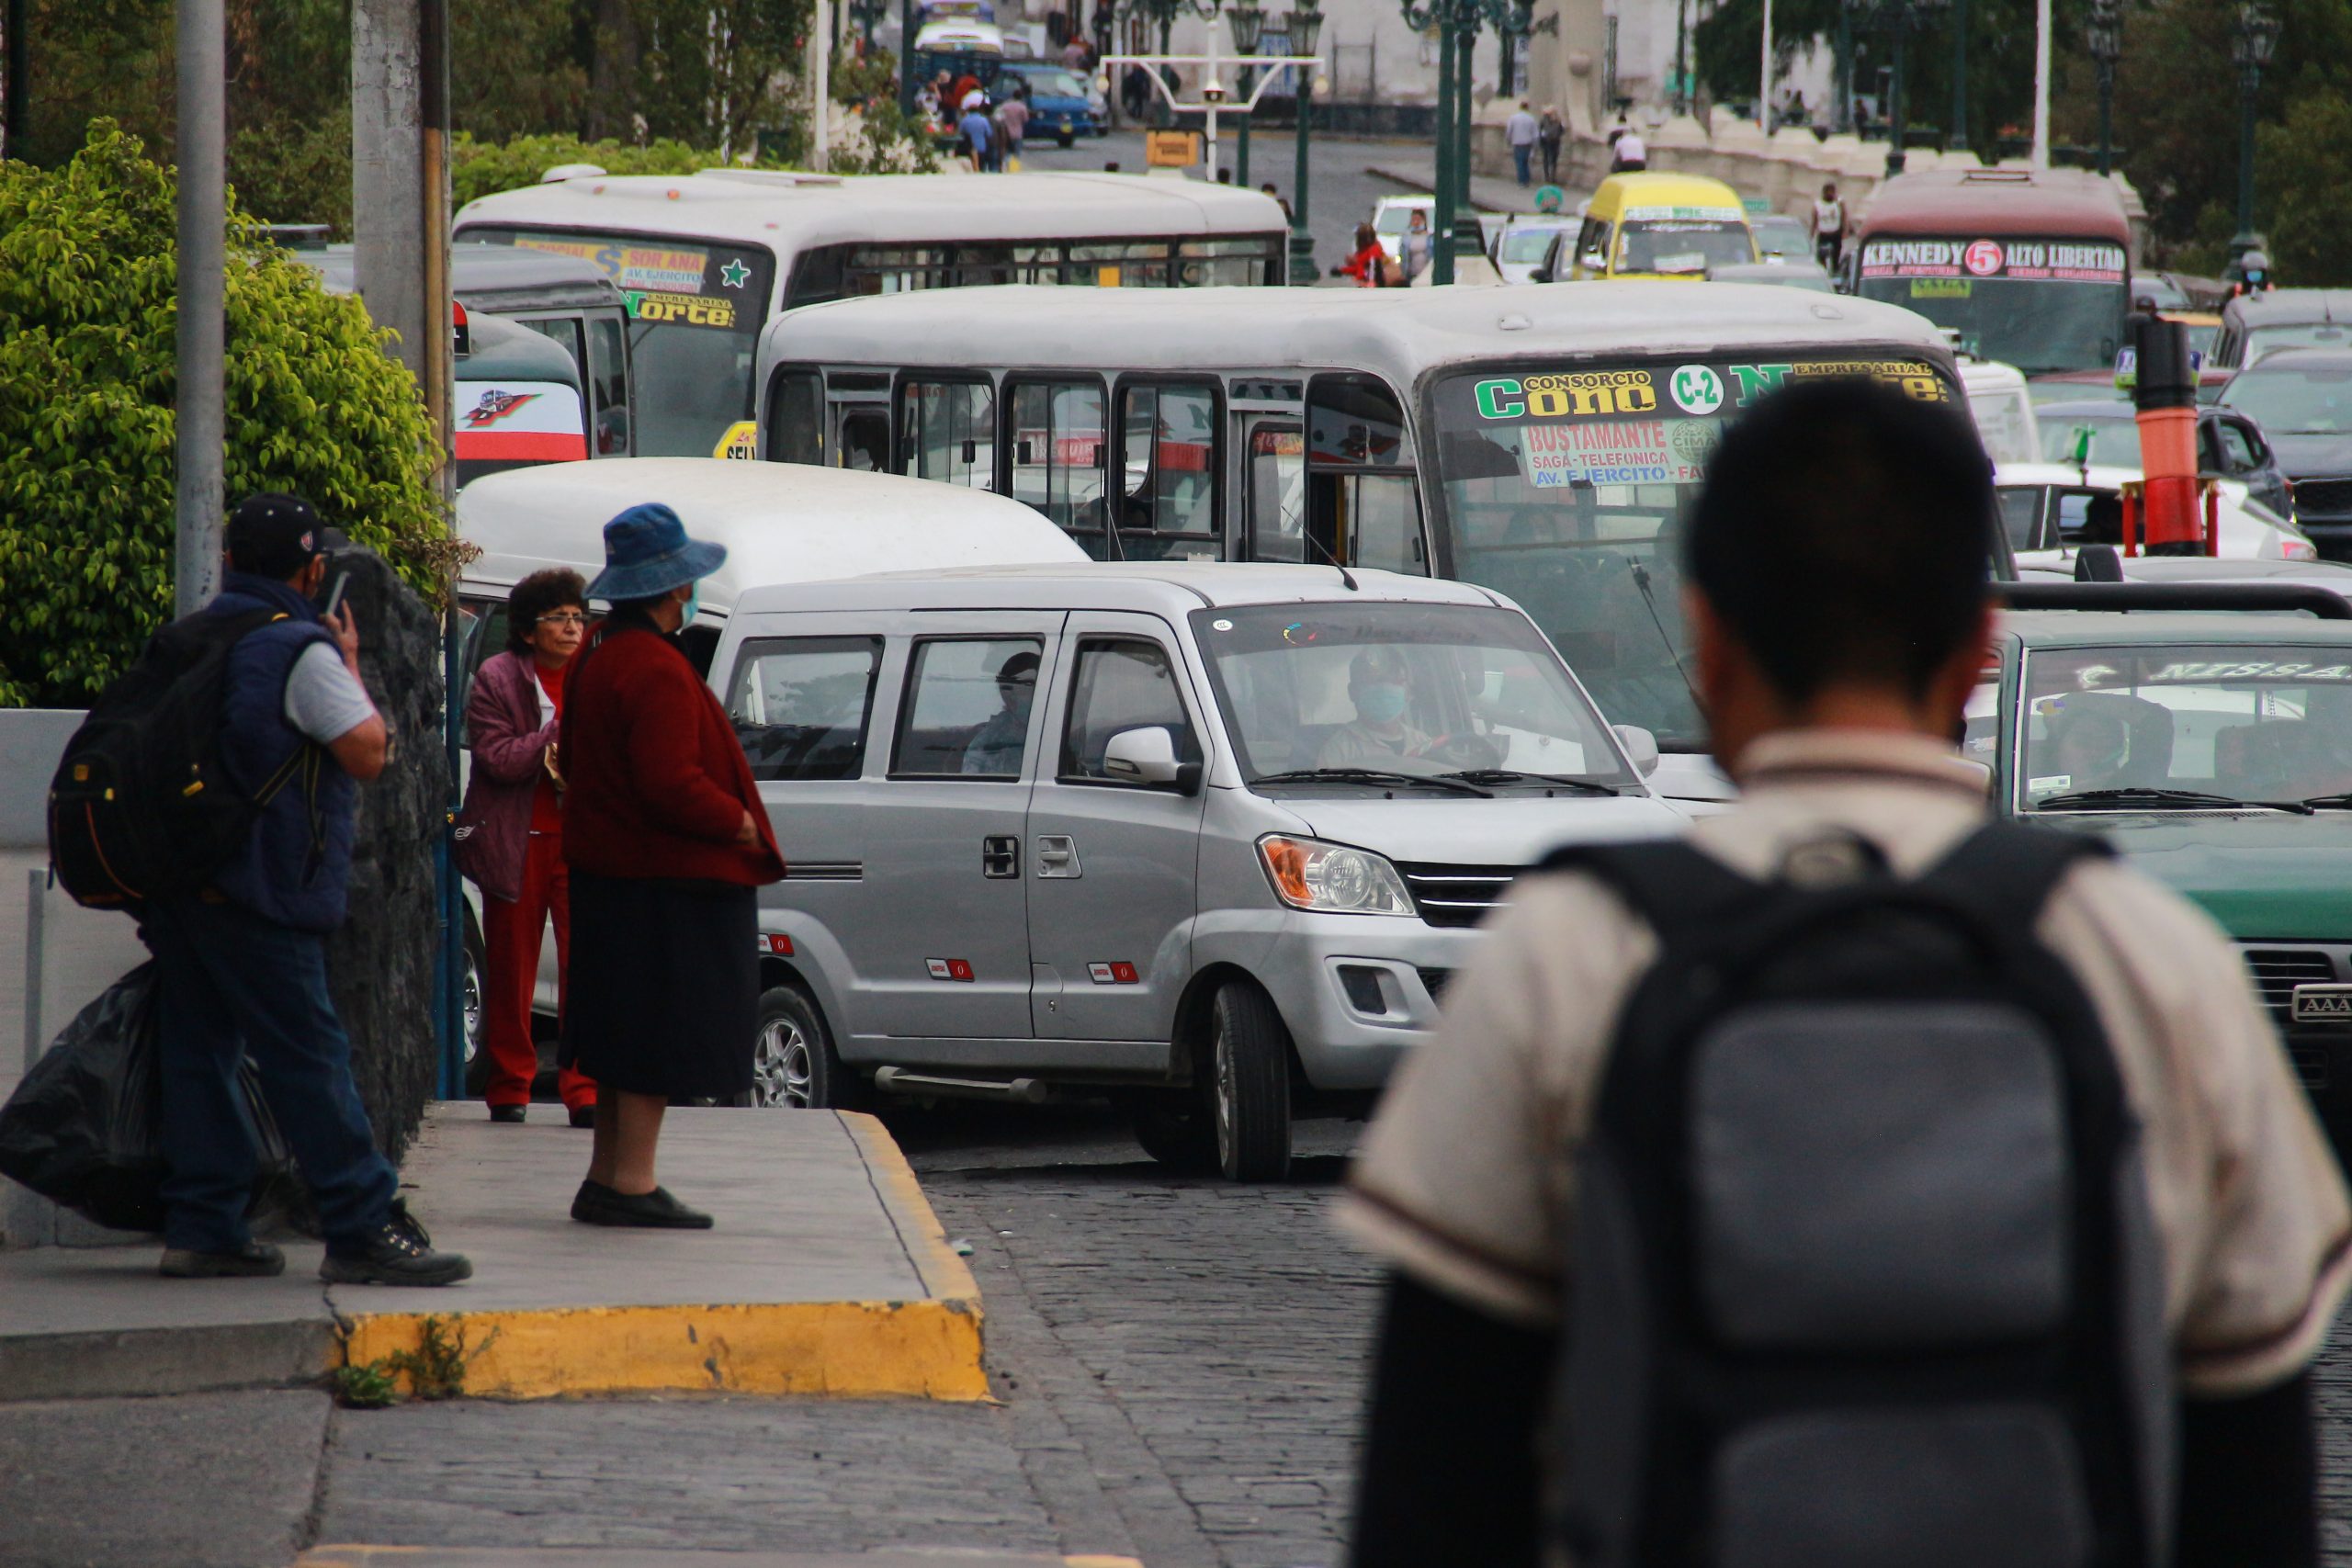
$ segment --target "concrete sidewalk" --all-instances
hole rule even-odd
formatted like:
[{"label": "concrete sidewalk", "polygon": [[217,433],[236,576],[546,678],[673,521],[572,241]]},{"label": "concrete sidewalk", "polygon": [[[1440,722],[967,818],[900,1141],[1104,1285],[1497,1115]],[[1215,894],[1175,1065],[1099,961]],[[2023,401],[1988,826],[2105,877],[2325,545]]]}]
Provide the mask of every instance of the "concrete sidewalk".
[{"label": "concrete sidewalk", "polygon": [[[1369,167],[1367,172],[1410,193],[1427,194],[1432,190],[1435,178],[1434,155],[1401,151],[1392,153],[1384,151],[1380,161]],[[1472,207],[1482,211],[1498,213],[1533,212],[1534,192],[1541,187],[1541,181],[1523,189],[1510,180],[1473,175],[1468,186]],[[1567,189],[1564,209],[1573,213],[1577,202],[1590,193]]]},{"label": "concrete sidewalk", "polygon": [[587,1160],[588,1137],[551,1115],[519,1127],[490,1123],[479,1104],[435,1105],[401,1173],[408,1201],[441,1247],[470,1255],[476,1278],[444,1291],[328,1286],[317,1280],[318,1245],[288,1245],[287,1272],[279,1279],[181,1281],[158,1278],[154,1245],[0,1252],[0,1401],[288,1386],[416,1348],[434,1316],[469,1353],[464,1393],[514,1398],[653,1389],[985,1400],[978,1294],[967,1267],[948,1247],[910,1168],[874,1118],[830,1111],[673,1110],[662,1143],[662,1182],[718,1219],[714,1232],[629,1231],[579,1225],[567,1213]]}]

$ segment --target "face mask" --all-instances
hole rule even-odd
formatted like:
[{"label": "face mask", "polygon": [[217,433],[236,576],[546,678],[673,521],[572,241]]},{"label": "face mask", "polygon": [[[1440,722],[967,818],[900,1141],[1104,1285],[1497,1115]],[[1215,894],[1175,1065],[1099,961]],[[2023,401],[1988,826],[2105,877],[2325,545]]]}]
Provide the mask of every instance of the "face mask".
[{"label": "face mask", "polygon": [[683,604],[680,630],[694,624],[697,616],[699,605],[699,581],[690,586],[689,595]]},{"label": "face mask", "polygon": [[1381,683],[1363,687],[1357,697],[1358,713],[1365,721],[1377,724],[1392,723],[1401,718],[1407,708],[1408,695],[1406,688],[1398,684]]}]

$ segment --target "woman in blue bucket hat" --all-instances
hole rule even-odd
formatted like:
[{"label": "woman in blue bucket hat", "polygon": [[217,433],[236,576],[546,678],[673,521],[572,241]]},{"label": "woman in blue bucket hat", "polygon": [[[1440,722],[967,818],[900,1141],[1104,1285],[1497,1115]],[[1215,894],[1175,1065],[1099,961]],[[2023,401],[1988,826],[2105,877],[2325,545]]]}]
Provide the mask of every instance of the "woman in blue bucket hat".
[{"label": "woman in blue bucket hat", "polygon": [[587,589],[612,607],[571,667],[561,718],[560,753],[565,760],[564,849],[571,887],[571,989],[561,1058],[599,1082],[592,1164],[571,1209],[574,1219],[595,1224],[707,1229],[713,1219],[680,1202],[655,1181],[655,1149],[667,1104],[679,1098],[731,1098],[750,1089],[757,1012],[756,886],[781,878],[785,869],[748,763],[724,711],[674,640],[696,613],[696,582],[724,562],[724,547],[692,539],[669,506],[650,502],[628,509],[605,526],[606,566]]}]

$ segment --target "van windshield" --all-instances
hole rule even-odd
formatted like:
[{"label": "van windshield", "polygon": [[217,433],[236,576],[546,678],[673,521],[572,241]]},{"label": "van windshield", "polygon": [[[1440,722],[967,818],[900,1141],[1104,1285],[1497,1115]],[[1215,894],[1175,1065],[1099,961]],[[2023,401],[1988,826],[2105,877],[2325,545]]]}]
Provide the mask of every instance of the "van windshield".
[{"label": "van windshield", "polygon": [[1351,785],[1350,773],[1464,781],[1491,793],[1556,789],[1562,782],[1616,789],[1634,784],[1591,704],[1524,615],[1484,606],[1374,602],[1303,604],[1199,610],[1191,617],[1245,775],[1252,783]]},{"label": "van windshield", "polygon": [[628,310],[636,408],[636,451],[640,456],[716,456],[738,423],[752,418],[752,367],[773,276],[773,261],[763,250],[680,239],[530,232],[510,229],[469,227],[464,238],[576,256],[600,267],[620,288]]},{"label": "van windshield", "polygon": [[1628,221],[1622,229],[1614,271],[1623,273],[1669,275],[1701,275],[1713,265],[1753,263],[1757,258],[1751,235],[1744,221],[1736,220],[1677,220],[1654,221]]},{"label": "van windshield", "polygon": [[1499,366],[1443,378],[1431,392],[1444,526],[1450,533],[1454,576],[1509,594],[1542,626],[1610,719],[1651,729],[1664,750],[1700,750],[1705,729],[1687,678],[1686,637],[1680,613],[1679,525],[1724,426],[1740,408],[1794,377],[1868,374],[1926,400],[1952,402],[1961,395],[1937,366],[1900,351],[1861,348],[1838,357]]}]

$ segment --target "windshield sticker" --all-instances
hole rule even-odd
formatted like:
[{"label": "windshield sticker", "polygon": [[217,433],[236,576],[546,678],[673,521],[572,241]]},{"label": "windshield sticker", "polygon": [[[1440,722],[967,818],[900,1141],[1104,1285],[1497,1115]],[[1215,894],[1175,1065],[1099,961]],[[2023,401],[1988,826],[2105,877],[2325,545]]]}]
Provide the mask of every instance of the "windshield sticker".
[{"label": "windshield sticker", "polygon": [[1860,265],[1862,278],[1989,278],[2120,284],[2126,280],[2126,258],[2121,245],[2102,242],[1975,239],[1972,240],[1872,239],[1862,247]]},{"label": "windshield sticker", "polygon": [[1580,484],[1592,486],[1697,482],[1713,444],[1712,422],[1648,420],[1604,423],[1531,424],[1521,427],[1520,457],[1523,474],[1534,489],[1563,489]]},{"label": "windshield sticker", "polygon": [[1745,221],[1745,209],[1739,207],[1704,206],[1633,206],[1623,210],[1621,221],[1624,223],[1692,221],[1739,224]]},{"label": "windshield sticker", "polygon": [[628,244],[615,242],[571,241],[536,236],[517,236],[515,247],[575,256],[600,267],[619,288],[691,293],[702,288],[708,253],[692,248]]},{"label": "windshield sticker", "polygon": [[2028,784],[2029,794],[2039,795],[2067,790],[2072,786],[2071,774],[2057,774],[2030,778]]},{"label": "windshield sticker", "polygon": [[2352,682],[2352,665],[2315,663],[2305,661],[2251,660],[2239,662],[2177,662],[2165,665],[2145,678],[2145,683],[2200,683],[2246,680],[2322,682]]},{"label": "windshield sticker", "polygon": [[1973,279],[1963,278],[1915,277],[1909,280],[1908,295],[1915,299],[1967,299],[1973,296]]},{"label": "windshield sticker", "polygon": [[[1472,384],[1472,399],[1479,417],[1486,421],[1605,419],[1677,412],[1697,416],[1719,416],[1727,406],[1743,407],[1792,377],[1867,376],[1890,384],[1922,401],[1946,401],[1951,392],[1928,362],[1915,359],[1851,359],[1713,367],[1694,363],[1666,370],[1635,369],[1567,372],[1483,378]],[[1669,403],[1662,412],[1661,387]]]},{"label": "windshield sticker", "polygon": [[1694,364],[1681,366],[1672,372],[1668,381],[1668,390],[1675,403],[1686,412],[1696,415],[1712,414],[1720,407],[1724,400],[1724,387],[1721,377],[1711,367],[1704,365]]},{"label": "windshield sticker", "polygon": [[758,454],[758,427],[754,421],[741,421],[734,423],[721,435],[711,454],[714,458],[742,460],[756,460]]},{"label": "windshield sticker", "polygon": [[1701,272],[1706,270],[1707,257],[1704,252],[1692,251],[1656,256],[1650,269],[1657,274],[1668,275]]},{"label": "windshield sticker", "polygon": [[676,293],[628,290],[624,294],[629,315],[638,320],[657,322],[673,322],[725,329],[736,324],[736,304],[729,299]]},{"label": "windshield sticker", "polygon": [[723,286],[731,289],[740,289],[745,287],[751,276],[751,269],[739,258],[729,261],[719,269],[719,277]]},{"label": "windshield sticker", "polygon": [[549,462],[584,459],[588,457],[579,393],[574,389],[559,383],[529,382],[479,383],[460,381],[456,387],[455,457],[465,461]]}]

